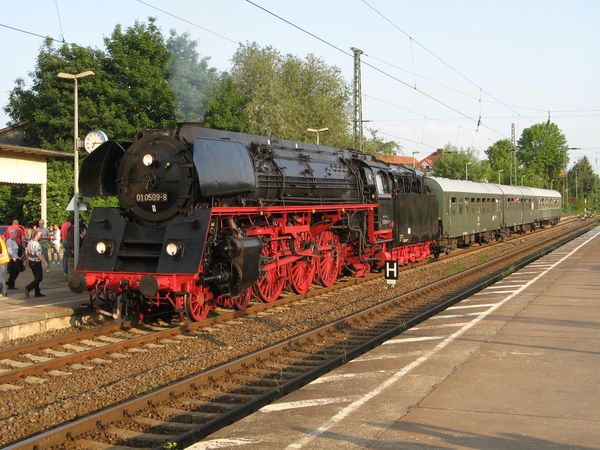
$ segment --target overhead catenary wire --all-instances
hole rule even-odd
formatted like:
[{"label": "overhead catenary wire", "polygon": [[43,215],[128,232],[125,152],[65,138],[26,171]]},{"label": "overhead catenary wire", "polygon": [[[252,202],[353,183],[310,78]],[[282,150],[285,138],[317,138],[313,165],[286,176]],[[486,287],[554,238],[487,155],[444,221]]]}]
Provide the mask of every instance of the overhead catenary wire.
[{"label": "overhead catenary wire", "polygon": [[[435,102],[459,114],[468,119],[471,119],[468,115],[434,96],[418,88],[372,64],[363,60],[360,63],[399,83],[417,92]],[[353,55],[334,44],[296,24],[269,10],[251,0],[244,0],[248,3],[304,33],[337,50],[340,52],[352,57]],[[482,124],[483,127],[501,136],[508,137],[505,133],[501,132],[490,127],[485,124]]]},{"label": "overhead catenary wire", "polygon": [[365,0],[361,0],[365,5],[399,31],[413,42],[420,46],[424,50],[447,67],[474,86],[480,89],[499,103],[518,115],[522,115],[508,104],[502,101],[488,91],[484,89],[479,85],[453,66],[447,62],[442,58],[424,45],[418,41],[399,26],[371,5]]},{"label": "overhead catenary wire", "polygon": [[160,8],[145,1],[141,0],[135,0],[139,3],[156,10],[164,14],[174,18],[182,21],[197,28],[230,42],[234,44],[239,45],[240,42],[230,38],[222,34],[197,24],[189,20]]},{"label": "overhead catenary wire", "polygon": [[[86,48],[78,44],[66,41],[62,35],[63,39],[57,39],[49,35],[45,35],[6,24],[0,23],[0,27],[8,29],[57,43],[82,48]],[[208,32],[228,41],[236,44],[239,42],[201,26],[169,12],[156,7],[147,2],[141,0],[137,0],[142,4],[159,11],[190,24],[204,31]],[[600,109],[591,109],[562,109],[550,110],[553,112],[567,113],[588,112],[592,113],[596,112],[600,112]],[[433,121],[446,120],[463,120],[467,119],[475,121],[476,119],[460,112],[460,117],[450,117],[441,119],[432,117],[428,117],[428,119]],[[555,118],[595,117],[595,114],[585,114],[564,116],[553,114],[554,119]],[[521,105],[513,105],[513,106],[525,109],[547,112],[547,109],[530,107]],[[510,116],[491,116],[482,116],[482,119],[490,120],[491,119],[514,118]],[[374,119],[371,121],[409,121],[415,119],[406,119],[378,120]],[[173,75],[188,79],[192,81],[200,81],[174,72]],[[443,86],[473,98],[470,94],[464,93],[458,90],[448,86]],[[336,46],[334,46],[335,49],[350,56],[351,54]],[[421,117],[417,120],[422,120],[423,115],[422,114],[407,110],[412,113],[416,114]],[[321,40],[326,44],[329,45],[329,43],[315,35],[314,38]],[[428,78],[420,75],[415,72],[416,76],[424,79]],[[442,85],[444,84],[428,79],[428,81]],[[300,30],[311,35],[312,37],[313,34],[302,29]],[[399,68],[410,74],[410,70]],[[366,54],[377,61],[379,59]],[[482,99],[483,102],[490,102],[486,99]],[[517,113],[517,118],[523,116]],[[390,64],[382,60],[379,61]],[[366,65],[373,66],[367,63]],[[408,85],[408,83],[402,83]],[[446,124],[450,126],[452,124]],[[261,10],[260,6],[257,5]]]}]

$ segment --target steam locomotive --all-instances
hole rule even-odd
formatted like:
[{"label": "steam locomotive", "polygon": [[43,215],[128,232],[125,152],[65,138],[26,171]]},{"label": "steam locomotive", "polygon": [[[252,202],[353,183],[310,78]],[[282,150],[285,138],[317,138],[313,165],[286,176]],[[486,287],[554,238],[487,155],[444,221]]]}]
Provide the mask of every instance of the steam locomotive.
[{"label": "steam locomotive", "polygon": [[[426,259],[455,244],[465,244],[464,235],[453,237],[444,232],[444,211],[440,209],[441,198],[423,174],[401,166],[391,165],[355,151],[205,128],[190,122],[170,131],[150,130],[140,132],[132,142],[106,141],[84,160],[80,174],[80,192],[86,196],[118,196],[119,208],[94,208],[76,269],[68,279],[72,292],[89,292],[92,303],[113,316],[133,315],[142,321],[158,313],[186,315],[193,321],[203,320],[214,307],[244,309],[254,296],[265,302],[274,302],[286,290],[304,294],[314,282],[330,287],[343,272],[356,277],[381,268],[386,260],[396,260],[401,264]],[[483,230],[471,233],[475,238],[495,238],[508,228],[500,223],[497,230]]]}]

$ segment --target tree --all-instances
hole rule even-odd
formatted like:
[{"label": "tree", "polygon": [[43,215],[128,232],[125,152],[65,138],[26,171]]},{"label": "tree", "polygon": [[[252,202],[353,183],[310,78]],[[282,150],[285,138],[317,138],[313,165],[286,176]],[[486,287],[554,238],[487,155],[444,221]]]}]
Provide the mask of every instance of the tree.
[{"label": "tree", "polygon": [[574,207],[573,211],[583,211],[584,208],[589,207],[593,204],[597,203],[598,198],[596,194],[600,186],[598,182],[598,177],[594,172],[589,159],[585,156],[578,160],[568,172],[568,184],[569,182],[568,194]]},{"label": "tree", "polygon": [[507,139],[503,139],[496,142],[486,150],[487,158],[490,171],[490,175],[489,179],[494,182],[498,181],[496,177],[492,176],[500,174],[500,184],[508,184],[510,179],[511,161],[510,163],[512,146],[511,141]]},{"label": "tree", "polygon": [[225,72],[221,74],[214,91],[213,95],[208,104],[204,115],[203,124],[207,127],[242,132],[250,132],[251,127],[246,109],[250,99],[243,93],[240,84],[236,82],[229,73]]},{"label": "tree", "polygon": [[153,18],[149,18],[147,24],[137,22],[123,32],[122,27],[118,24],[110,37],[104,39],[106,54],[103,67],[110,76],[102,97],[103,103],[111,107],[107,109],[113,112],[113,117],[103,117],[102,125],[112,129],[114,137],[130,139],[141,129],[152,128],[172,128],[175,124],[176,107],[174,94],[167,81],[170,56],[162,35]]},{"label": "tree", "polygon": [[[377,130],[373,129],[368,129],[370,137],[364,140],[363,145],[363,152],[374,155],[394,155],[398,151],[402,149],[401,145],[394,141],[387,141],[378,136]],[[347,146],[351,146],[350,142]]]},{"label": "tree", "polygon": [[566,139],[556,124],[549,122],[539,124],[535,124],[530,127],[523,130],[521,137],[518,142],[517,157],[519,163],[523,165],[525,172],[525,179],[529,181],[529,185],[534,185],[540,187],[550,188],[552,181],[557,182],[561,171],[565,169],[568,161],[567,152],[568,148]]},{"label": "tree", "polygon": [[[168,83],[168,64],[171,58],[163,36],[151,17],[147,23],[136,23],[125,30],[118,24],[109,38],[104,38],[105,51],[66,44],[55,46],[50,40],[44,43],[37,58],[35,69],[30,73],[31,81],[29,88],[23,78],[19,78],[9,96],[9,102],[4,109],[15,123],[27,120],[28,124],[24,128],[24,143],[31,146],[71,151],[73,146],[73,83],[56,77],[58,72],[78,73],[90,69],[96,74],[79,82],[79,127],[82,133],[97,128],[103,129],[112,139],[131,140],[137,131],[144,128],[164,128],[174,126],[176,113],[175,96]],[[50,161],[48,169],[48,222],[61,222],[68,214],[64,209],[72,194],[72,184],[64,181],[72,179],[72,170],[65,161]],[[15,216],[7,210],[0,210],[3,214],[28,222],[34,221],[39,213],[39,188],[35,186],[10,186],[9,200],[13,204],[24,204],[24,208]]]},{"label": "tree", "polygon": [[205,117],[205,124],[221,128],[245,130],[251,133],[311,142],[315,138],[307,132],[305,128],[328,127],[329,131],[321,139],[327,145],[343,146],[350,142],[348,136],[349,112],[349,91],[338,68],[329,66],[313,55],[307,55],[304,60],[292,55],[282,55],[272,47],[261,48],[256,44],[240,45],[233,58],[233,66],[229,75],[222,75],[215,95],[209,104]]},{"label": "tree", "polygon": [[460,149],[448,143],[444,148],[444,152],[442,156],[436,159],[433,164],[432,171],[434,176],[461,180],[465,180],[467,173],[469,181],[486,181],[487,170],[485,165],[478,160],[473,149]]}]

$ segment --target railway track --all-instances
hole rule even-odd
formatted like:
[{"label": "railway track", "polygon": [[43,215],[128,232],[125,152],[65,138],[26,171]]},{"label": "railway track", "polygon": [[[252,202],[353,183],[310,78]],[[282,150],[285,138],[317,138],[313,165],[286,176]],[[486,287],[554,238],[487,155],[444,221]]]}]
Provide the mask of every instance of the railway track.
[{"label": "railway track", "polygon": [[585,224],[542,241],[519,249],[512,253],[495,259],[412,292],[392,299],[314,330],[306,332],[142,396],[23,441],[10,447],[11,449],[34,448],[108,448],[112,446],[143,448],[164,448],[164,445],[184,445],[195,441],[242,417],[396,335],[501,278],[507,271],[527,264],[573,237],[586,231],[591,224]]},{"label": "railway track", "polygon": [[38,342],[34,342],[0,351],[0,364],[6,368],[0,368],[0,385],[6,385],[17,380],[47,373],[60,377],[60,369],[113,354],[126,351],[137,352],[140,348],[171,343],[182,336],[193,334],[203,329],[209,329],[213,326],[245,316],[284,306],[298,300],[340,290],[358,284],[380,278],[381,274],[372,274],[363,278],[345,278],[331,287],[315,287],[308,294],[283,296],[278,302],[253,304],[244,311],[219,310],[215,315],[200,322],[185,323],[174,326],[161,326],[143,325],[138,327],[130,321],[109,324],[70,335],[58,337]]},{"label": "railway track", "polygon": [[[313,287],[308,293],[300,295],[288,294],[275,303],[253,303],[245,311],[217,310],[212,316],[201,322],[189,323],[173,326],[156,326],[148,325],[138,326],[130,321],[117,322],[72,334],[10,348],[0,352],[0,385],[10,391],[12,383],[22,380],[31,383],[40,382],[40,376],[61,376],[73,369],[78,370],[86,367],[86,362],[102,362],[102,358],[108,356],[119,358],[123,352],[139,352],[156,346],[172,344],[188,335],[193,335],[203,329],[210,329],[216,325],[249,315],[262,313],[270,309],[283,307],[293,302],[343,290],[348,287],[369,282],[381,278],[381,274],[374,273],[362,278],[344,277],[331,287]],[[471,254],[487,250],[489,246],[479,248],[475,247],[463,252],[453,253],[450,257],[443,255],[440,259],[459,258],[466,254]],[[401,270],[406,271],[427,263],[423,262],[402,267]],[[573,219],[568,219],[561,226],[568,226],[573,223]]]}]

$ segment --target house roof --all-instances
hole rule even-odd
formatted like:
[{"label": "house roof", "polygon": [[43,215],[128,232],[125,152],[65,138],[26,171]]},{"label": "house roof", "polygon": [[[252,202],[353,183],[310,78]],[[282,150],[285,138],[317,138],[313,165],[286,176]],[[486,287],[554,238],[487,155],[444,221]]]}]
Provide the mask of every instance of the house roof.
[{"label": "house roof", "polygon": [[377,158],[379,160],[387,163],[392,164],[402,165],[408,167],[419,167],[419,161],[412,156],[394,155],[378,155]]},{"label": "house roof", "polygon": [[434,161],[445,153],[443,149],[437,149],[436,151],[432,153],[421,161],[426,163],[430,166],[432,166]]},{"label": "house roof", "polygon": [[43,149],[16,145],[0,143],[0,153],[16,153],[33,155],[46,157],[61,158],[65,158],[70,159],[74,158],[74,154],[72,153],[61,151]]}]

